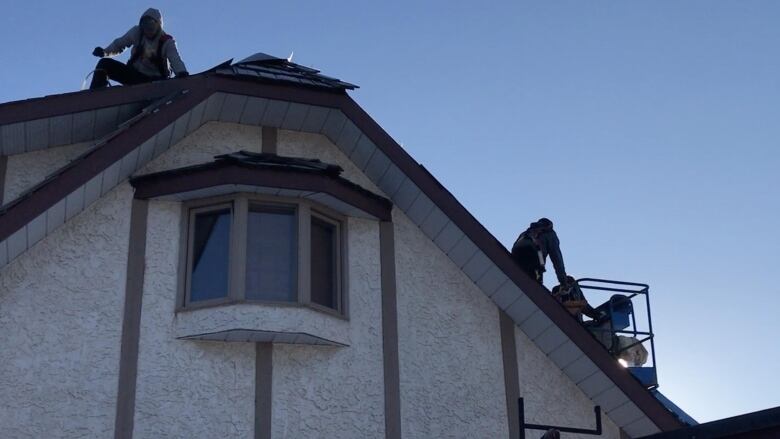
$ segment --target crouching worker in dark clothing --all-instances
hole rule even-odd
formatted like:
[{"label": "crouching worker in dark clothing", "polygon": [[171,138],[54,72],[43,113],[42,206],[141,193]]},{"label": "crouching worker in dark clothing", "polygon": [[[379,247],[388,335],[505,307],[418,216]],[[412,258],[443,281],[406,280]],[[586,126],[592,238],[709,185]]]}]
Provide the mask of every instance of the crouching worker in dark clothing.
[{"label": "crouching worker in dark clothing", "polygon": [[548,218],[542,218],[535,222],[530,224],[529,228],[520,234],[513,246],[511,252],[513,258],[520,267],[532,278],[542,284],[546,261],[548,254],[553,264],[559,283],[567,286],[568,281],[560,248],[559,238],[553,228],[553,224]]},{"label": "crouching worker in dark clothing", "polygon": [[[118,38],[105,48],[96,47],[92,54],[101,58],[95,69],[90,89],[107,87],[109,78],[124,85],[137,84],[162,79],[168,79],[171,75],[171,70],[179,77],[188,76],[188,72],[178,52],[175,41],[172,36],[164,32],[162,16],[159,10],[150,8],[142,16],[137,26],[133,26],[126,34]],[[127,48],[132,46],[131,56],[127,64],[109,58],[120,54]]]},{"label": "crouching worker in dark clothing", "polygon": [[587,301],[583,293],[576,280],[568,275],[566,283],[554,287],[551,291],[554,298],[564,305],[569,312],[581,321],[581,314],[589,317],[598,323],[606,317],[606,312],[595,310]]}]

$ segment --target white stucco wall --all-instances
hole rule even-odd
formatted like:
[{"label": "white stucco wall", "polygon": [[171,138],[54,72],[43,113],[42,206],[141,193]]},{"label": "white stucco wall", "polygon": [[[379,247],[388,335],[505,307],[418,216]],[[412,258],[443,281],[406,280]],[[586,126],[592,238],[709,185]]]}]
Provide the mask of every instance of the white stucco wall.
[{"label": "white stucco wall", "polygon": [[175,303],[176,294],[181,205],[173,202],[150,201],[149,208],[146,257],[139,352],[134,436],[140,438],[173,437],[187,438],[252,437],[254,427],[254,398],[255,346],[250,343],[231,343],[176,340],[175,328],[176,324]]},{"label": "white stucco wall", "polygon": [[278,155],[306,158],[315,158],[327,163],[341,166],[344,170],[342,177],[378,195],[385,196],[381,190],[336,146],[324,135],[283,130],[278,130],[277,151]]},{"label": "white stucco wall", "polygon": [[[595,404],[519,329],[515,326],[520,394],[524,399],[526,422],[547,425],[557,425],[584,428],[595,428],[595,422],[593,408]],[[620,439],[619,428],[602,412],[603,433],[601,437],[607,439]],[[588,439],[594,436],[568,434],[566,437]],[[528,437],[540,436],[540,432],[527,430]]]},{"label": "white stucco wall", "polygon": [[127,183],[120,185],[90,207],[41,241],[0,271],[0,347],[2,354],[0,365],[0,438],[68,438],[109,437],[113,435],[126,270],[130,209],[132,190]]},{"label": "white stucco wall", "polygon": [[402,431],[404,438],[491,438],[508,437],[498,309],[404,214],[394,210],[398,306],[399,350],[401,394]]},{"label": "white stucco wall", "polygon": [[379,227],[376,221],[350,218],[348,222],[348,287],[350,315],[349,328],[349,347],[323,347],[274,344],[273,355],[273,410],[272,430],[274,439],[333,438],[384,438],[384,400],[379,242]]},{"label": "white stucco wall", "polygon": [[135,174],[140,175],[199,164],[213,162],[215,155],[231,153],[242,150],[254,152],[261,152],[261,140],[262,132],[260,127],[221,122],[208,122],[170,148]]},{"label": "white stucco wall", "polygon": [[5,181],[3,189],[3,205],[12,201],[23,192],[41,181],[50,174],[62,167],[89,149],[91,142],[86,142],[9,156],[7,166]]}]

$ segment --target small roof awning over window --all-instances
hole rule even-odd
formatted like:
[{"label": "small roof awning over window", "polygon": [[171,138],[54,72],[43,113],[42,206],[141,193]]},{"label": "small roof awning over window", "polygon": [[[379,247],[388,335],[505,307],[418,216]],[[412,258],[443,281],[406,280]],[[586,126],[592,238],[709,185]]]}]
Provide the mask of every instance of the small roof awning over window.
[{"label": "small roof awning over window", "polygon": [[306,333],[298,332],[286,332],[259,330],[242,329],[229,329],[215,332],[183,336],[178,339],[185,340],[214,341],[235,342],[270,343],[315,345],[341,347],[348,346],[342,343]]},{"label": "small roof awning over window", "polygon": [[303,198],[318,202],[346,215],[390,221],[392,205],[390,201],[363,188],[340,176],[342,169],[338,166],[314,160],[242,151],[236,153],[216,156],[214,162],[155,173],[132,178],[130,182],[136,190],[135,197],[142,199],[162,199],[182,201],[239,192],[257,193],[296,198]]}]

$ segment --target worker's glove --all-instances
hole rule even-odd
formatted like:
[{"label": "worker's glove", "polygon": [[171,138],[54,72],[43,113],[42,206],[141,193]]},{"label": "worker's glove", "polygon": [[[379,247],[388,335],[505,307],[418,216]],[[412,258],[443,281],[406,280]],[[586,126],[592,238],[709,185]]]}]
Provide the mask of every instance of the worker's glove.
[{"label": "worker's glove", "polygon": [[183,71],[176,74],[176,78],[183,78],[189,76],[189,73],[187,71]]},{"label": "worker's glove", "polygon": [[97,47],[93,50],[92,54],[97,57],[101,58],[105,57],[105,50],[101,47]]}]

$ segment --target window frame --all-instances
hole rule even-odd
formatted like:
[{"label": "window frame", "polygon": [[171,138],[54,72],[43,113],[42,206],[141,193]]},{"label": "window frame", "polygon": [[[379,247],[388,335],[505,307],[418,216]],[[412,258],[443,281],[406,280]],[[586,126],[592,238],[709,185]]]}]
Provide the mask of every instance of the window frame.
[{"label": "window frame", "polygon": [[[235,208],[234,203],[228,201],[204,206],[199,206],[189,209],[187,221],[188,226],[186,239],[185,280],[187,287],[185,291],[185,303],[194,303],[204,306],[211,306],[220,304],[229,300],[231,296],[232,287],[231,283],[232,277],[230,272],[231,262],[234,256],[234,244]],[[226,209],[230,211],[231,222],[229,231],[230,240],[228,248],[228,265],[227,294],[225,297],[221,297],[193,302],[191,302],[190,291],[193,263],[193,256],[194,236],[195,232],[194,221],[195,217],[199,214],[220,211]]]},{"label": "window frame", "polygon": [[[335,286],[336,296],[335,300],[336,306],[335,310],[340,310],[345,307],[343,290],[344,268],[344,259],[343,255],[345,250],[344,242],[346,241],[342,237],[342,231],[344,222],[330,217],[327,213],[323,213],[316,209],[312,209],[309,213],[307,225],[310,229],[312,218],[329,224],[334,227],[335,238],[336,240],[335,249],[336,253],[334,261],[336,266],[335,269],[336,284]],[[310,280],[311,267],[307,266],[308,288],[308,305],[317,309],[328,310],[334,311],[334,309],[328,307],[311,301],[311,278]],[[310,249],[307,255],[307,263],[311,260]],[[311,234],[309,229],[308,237],[310,240]],[[307,248],[311,249],[310,242]]]},{"label": "window frame", "polygon": [[[301,230],[300,223],[301,209],[297,204],[282,202],[259,202],[252,197],[247,197],[242,199],[246,206],[245,224],[240,233],[240,240],[241,246],[238,257],[241,259],[241,272],[235,274],[238,276],[236,298],[247,303],[282,304],[296,303],[301,301],[301,294],[300,292],[302,284],[300,262],[301,242]],[[294,288],[295,290],[296,301],[269,300],[263,299],[246,299],[246,270],[248,255],[247,251],[248,235],[248,216],[252,204],[259,205],[264,208],[267,207],[284,209],[289,208],[293,211],[294,218],[296,222],[295,247],[296,247],[295,284]]]},{"label": "window frame", "polygon": [[[347,217],[325,206],[307,199],[251,193],[237,193],[182,202],[181,229],[178,285],[175,311],[180,312],[239,303],[299,307],[306,307],[341,318],[348,319],[347,232]],[[297,269],[295,301],[281,301],[245,298],[246,285],[247,241],[249,208],[253,204],[263,206],[293,208],[297,224]],[[195,302],[190,302],[191,263],[194,232],[194,219],[196,214],[224,208],[230,206],[231,216],[228,285],[228,293],[227,297]],[[310,265],[311,251],[311,221],[313,217],[335,226],[336,240],[336,288],[335,309],[311,302],[311,269]]]}]

